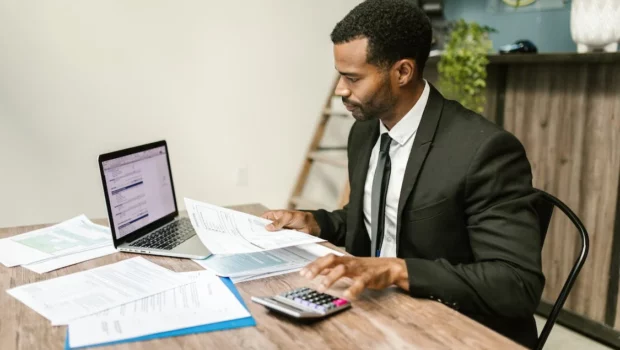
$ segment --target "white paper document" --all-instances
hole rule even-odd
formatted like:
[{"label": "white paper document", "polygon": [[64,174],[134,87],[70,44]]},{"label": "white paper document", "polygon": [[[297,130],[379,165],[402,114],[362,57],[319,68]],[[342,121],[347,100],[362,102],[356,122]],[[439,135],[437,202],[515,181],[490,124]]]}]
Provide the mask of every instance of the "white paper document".
[{"label": "white paper document", "polygon": [[33,263],[44,260],[109,245],[112,243],[110,228],[92,223],[86,216],[82,215],[56,225],[0,240],[0,262],[8,267]]},{"label": "white paper document", "polygon": [[308,264],[316,259],[329,253],[333,253],[338,255],[342,254],[328,248],[315,243],[276,249],[262,252],[228,255],[215,255],[203,260],[193,260],[203,267],[221,276],[234,278],[244,276],[261,275],[281,271],[298,269]]},{"label": "white paper document", "polygon": [[40,274],[48,272],[72,265],[111,254],[116,253],[117,251],[112,244],[103,247],[92,249],[68,255],[66,255],[49,259],[22,266],[23,267]]},{"label": "white paper document", "polygon": [[242,318],[249,317],[249,313],[220,279],[209,271],[200,271],[182,274],[192,278],[192,283],[93,315],[73,321],[69,323],[69,343],[71,347],[78,347],[105,343],[191,327]]},{"label": "white paper document", "polygon": [[300,268],[293,268],[295,269],[278,271],[255,275],[247,275],[235,277],[230,278],[233,283],[236,284],[243,282],[246,282],[254,280],[260,279],[287,274],[300,271],[302,269]]},{"label": "white paper document", "polygon": [[[281,275],[287,274],[300,271],[302,267],[297,267],[292,269],[256,274],[251,274],[234,277],[230,277],[231,281],[235,284],[239,283]],[[343,256],[344,254],[340,252],[326,247],[318,244],[308,244],[306,245],[298,246],[298,247],[313,255],[315,259],[326,255],[330,253],[340,256]]]},{"label": "white paper document", "polygon": [[234,254],[256,252],[310,243],[321,242],[325,240],[302,232],[291,230],[282,230],[274,232],[267,231],[265,227],[271,221],[248,214],[185,198],[186,208],[193,226],[204,245],[214,254]]},{"label": "white paper document", "polygon": [[112,264],[52,279],[25,285],[8,290],[8,293],[51,321],[53,325],[63,325],[72,320],[86,316],[183,285],[192,283],[188,277],[176,273],[151,262],[141,257],[137,257]]}]

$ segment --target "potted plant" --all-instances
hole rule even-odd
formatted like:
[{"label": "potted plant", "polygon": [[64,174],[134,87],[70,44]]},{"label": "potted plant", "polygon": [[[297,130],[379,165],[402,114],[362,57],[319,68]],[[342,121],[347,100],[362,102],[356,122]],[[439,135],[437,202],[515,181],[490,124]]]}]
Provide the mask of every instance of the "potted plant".
[{"label": "potted plant", "polygon": [[492,44],[488,34],[495,31],[494,29],[474,22],[467,22],[461,19],[453,24],[449,40],[446,45],[443,53],[438,64],[439,80],[439,87],[443,94],[448,98],[457,100],[465,107],[479,113],[483,113],[485,102],[485,94],[487,73],[486,68],[489,62],[487,55],[492,51]]},{"label": "potted plant", "polygon": [[607,52],[616,52],[618,48],[618,43],[620,40],[620,1],[616,0],[573,0],[571,8],[570,27],[572,39],[577,45],[577,51],[581,53],[601,50]]}]

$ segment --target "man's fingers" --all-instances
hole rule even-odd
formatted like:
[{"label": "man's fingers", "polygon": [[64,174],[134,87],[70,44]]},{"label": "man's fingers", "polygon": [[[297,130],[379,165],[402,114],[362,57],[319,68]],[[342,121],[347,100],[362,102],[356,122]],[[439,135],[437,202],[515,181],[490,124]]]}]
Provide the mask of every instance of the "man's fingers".
[{"label": "man's fingers", "polygon": [[267,224],[265,227],[268,231],[275,231],[275,227],[273,224],[273,221],[277,220],[278,217],[282,215],[280,211],[267,211],[261,215],[261,217],[272,221],[272,223]]},{"label": "man's fingers", "polygon": [[326,275],[330,273],[332,269],[331,268],[327,268],[323,270],[319,273],[322,275]]},{"label": "man's fingers", "polygon": [[332,284],[345,275],[347,271],[345,265],[340,264],[333,268],[332,268],[330,273],[326,275],[326,276],[323,280],[319,286],[317,290],[322,293],[324,292],[331,287]]},{"label": "man's fingers", "polygon": [[275,215],[276,211],[267,211],[261,215],[261,219],[262,218],[270,220],[274,220],[275,219]]},{"label": "man's fingers", "polygon": [[297,230],[310,234],[311,228],[307,221],[308,221],[308,217],[306,213],[300,211],[280,210],[275,211],[268,211],[262,214],[260,217],[273,221],[265,226],[267,231],[275,231],[286,228]]},{"label": "man's fingers", "polygon": [[301,212],[294,212],[291,216],[289,224],[287,225],[289,228],[301,231],[301,232],[310,233],[310,229],[306,222],[306,218],[304,214]]},{"label": "man's fingers", "polygon": [[318,275],[322,271],[327,268],[332,268],[335,266],[340,264],[342,258],[337,256],[333,254],[329,254],[322,257],[309,264],[304,268],[300,272],[301,275],[309,279],[312,279]]},{"label": "man's fingers", "polygon": [[292,216],[291,212],[283,211],[281,212],[277,212],[274,214],[274,218],[272,223],[267,225],[266,228],[269,231],[275,231],[279,230],[285,226],[289,223]]},{"label": "man's fingers", "polygon": [[361,294],[368,284],[371,278],[370,274],[365,273],[354,279],[354,283],[344,292],[344,297],[347,299],[355,299]]}]

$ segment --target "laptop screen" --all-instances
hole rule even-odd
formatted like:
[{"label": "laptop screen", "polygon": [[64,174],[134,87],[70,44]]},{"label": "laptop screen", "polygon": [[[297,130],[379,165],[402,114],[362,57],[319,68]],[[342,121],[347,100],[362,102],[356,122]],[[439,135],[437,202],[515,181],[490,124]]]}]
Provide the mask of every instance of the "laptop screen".
[{"label": "laptop screen", "polygon": [[161,146],[101,162],[107,188],[110,208],[112,216],[110,224],[115,228],[116,239],[119,239],[165,216],[173,213],[176,209],[166,146]]}]

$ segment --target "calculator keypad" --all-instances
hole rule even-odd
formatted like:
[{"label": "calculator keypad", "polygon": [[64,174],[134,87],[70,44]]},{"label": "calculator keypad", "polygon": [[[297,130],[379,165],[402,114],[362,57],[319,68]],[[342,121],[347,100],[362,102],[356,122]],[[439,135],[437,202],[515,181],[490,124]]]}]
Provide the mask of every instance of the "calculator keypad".
[{"label": "calculator keypad", "polygon": [[280,294],[278,297],[285,298],[305,307],[316,310],[317,312],[324,313],[331,313],[346,307],[350,304],[347,300],[332,296],[328,294],[318,292],[309,288],[299,288]]}]

